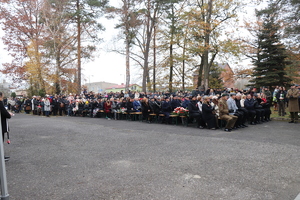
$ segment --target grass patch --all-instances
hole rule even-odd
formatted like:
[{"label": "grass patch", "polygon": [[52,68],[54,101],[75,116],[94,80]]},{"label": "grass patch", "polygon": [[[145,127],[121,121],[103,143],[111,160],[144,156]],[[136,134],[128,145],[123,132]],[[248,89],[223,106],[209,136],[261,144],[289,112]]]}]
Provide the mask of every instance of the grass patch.
[{"label": "grass patch", "polygon": [[271,107],[271,113],[272,111],[271,118],[277,118],[290,119],[290,114],[287,110],[287,108],[286,108],[285,112],[286,110],[286,115],[284,116],[279,116],[278,110],[276,111],[274,111],[274,107]]}]

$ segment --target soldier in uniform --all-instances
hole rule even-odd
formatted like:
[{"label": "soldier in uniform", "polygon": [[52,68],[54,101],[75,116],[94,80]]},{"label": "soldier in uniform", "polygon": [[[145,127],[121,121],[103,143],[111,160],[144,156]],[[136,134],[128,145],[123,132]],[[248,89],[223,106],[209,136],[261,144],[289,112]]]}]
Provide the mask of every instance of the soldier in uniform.
[{"label": "soldier in uniform", "polygon": [[299,104],[298,100],[299,94],[299,90],[297,89],[295,84],[294,83],[288,91],[286,96],[289,100],[288,108],[291,115],[291,121],[288,123],[297,123],[298,121]]},{"label": "soldier in uniform", "polygon": [[218,105],[220,114],[220,118],[221,120],[225,120],[227,122],[224,130],[228,132],[230,132],[233,128],[235,124],[236,120],[237,122],[238,117],[233,115],[229,115],[229,111],[227,103],[227,100],[229,95],[227,94],[222,94],[221,98]]}]

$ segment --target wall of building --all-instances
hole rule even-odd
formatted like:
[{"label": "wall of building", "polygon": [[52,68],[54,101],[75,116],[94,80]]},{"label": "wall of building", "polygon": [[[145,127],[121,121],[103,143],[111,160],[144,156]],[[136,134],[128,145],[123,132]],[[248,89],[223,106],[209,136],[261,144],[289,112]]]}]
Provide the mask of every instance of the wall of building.
[{"label": "wall of building", "polygon": [[88,93],[89,92],[91,91],[97,93],[102,93],[106,91],[106,88],[112,87],[118,84],[114,83],[102,82],[94,82],[92,83],[87,83],[85,84],[87,88]]}]

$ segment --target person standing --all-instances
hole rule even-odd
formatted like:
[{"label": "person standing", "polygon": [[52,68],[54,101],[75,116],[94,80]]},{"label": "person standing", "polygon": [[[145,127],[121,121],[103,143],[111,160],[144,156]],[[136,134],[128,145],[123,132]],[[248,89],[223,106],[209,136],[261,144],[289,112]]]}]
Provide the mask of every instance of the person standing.
[{"label": "person standing", "polygon": [[29,114],[31,110],[31,100],[27,97],[24,103],[24,109],[26,114]]},{"label": "person standing", "polygon": [[[2,95],[3,95],[1,91],[0,94],[0,107],[1,117],[2,133],[2,138],[4,143],[4,137],[5,133],[8,133],[9,131],[9,129],[7,119],[11,118],[12,114],[8,112],[4,106],[3,99]],[[5,156],[5,160],[7,160],[10,158],[7,156]]]},{"label": "person standing", "polygon": [[285,116],[286,99],[286,93],[283,89],[283,87],[279,87],[279,89],[276,95],[276,97],[278,105],[278,112],[279,116]]},{"label": "person standing", "polygon": [[45,98],[44,101],[44,108],[45,116],[48,117],[49,117],[50,111],[51,110],[50,105],[50,100],[47,98]]},{"label": "person standing", "polygon": [[288,109],[291,115],[291,121],[288,123],[297,123],[298,121],[299,104],[298,100],[299,94],[299,90],[297,89],[295,84],[294,83],[288,91],[286,96],[289,100]]},{"label": "person standing", "polygon": [[56,96],[52,98],[51,107],[52,105],[52,113],[55,117],[56,116],[58,112],[58,108],[59,104],[57,99]]}]

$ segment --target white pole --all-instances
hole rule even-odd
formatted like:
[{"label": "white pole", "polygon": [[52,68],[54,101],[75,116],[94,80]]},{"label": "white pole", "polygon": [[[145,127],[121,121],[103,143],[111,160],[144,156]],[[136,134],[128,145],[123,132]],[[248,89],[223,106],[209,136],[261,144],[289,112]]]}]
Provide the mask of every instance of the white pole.
[{"label": "white pole", "polygon": [[[4,156],[3,138],[2,133],[2,123],[0,123],[0,132],[1,130],[0,137],[0,174],[1,192],[1,200],[8,200],[9,198],[9,196],[7,186],[6,172]],[[1,118],[1,112],[0,114],[0,120]]]}]

